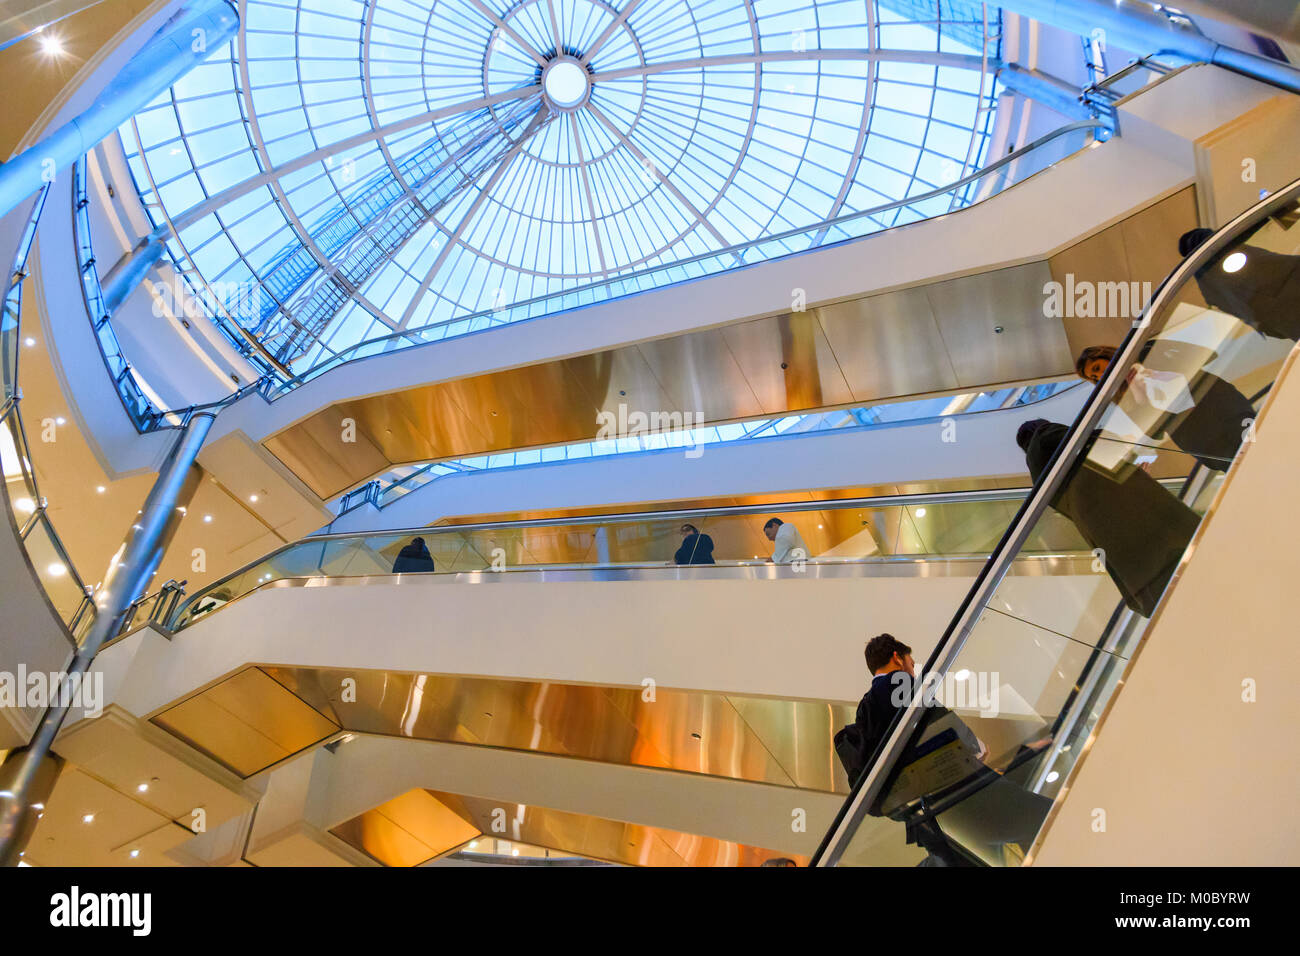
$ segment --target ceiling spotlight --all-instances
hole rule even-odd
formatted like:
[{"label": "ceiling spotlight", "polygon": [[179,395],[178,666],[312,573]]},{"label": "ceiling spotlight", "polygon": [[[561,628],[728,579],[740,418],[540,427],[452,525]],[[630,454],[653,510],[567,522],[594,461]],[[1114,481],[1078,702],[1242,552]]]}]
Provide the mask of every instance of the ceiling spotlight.
[{"label": "ceiling spotlight", "polygon": [[40,41],[43,52],[48,56],[59,56],[63,54],[64,48],[61,40],[57,35],[49,34],[41,37]]},{"label": "ceiling spotlight", "polygon": [[138,792],[147,792],[149,788],[148,783],[140,783],[137,788]]},{"label": "ceiling spotlight", "polygon": [[97,493],[102,494],[106,492],[106,487],[101,485],[97,486]]},{"label": "ceiling spotlight", "polygon": [[211,523],[213,519],[210,514],[208,515],[204,515],[203,519],[205,523]]},{"label": "ceiling spotlight", "polygon": [[17,511],[29,514],[35,511],[36,506],[34,501],[28,497],[19,498],[14,501],[14,506]]},{"label": "ceiling spotlight", "polygon": [[94,813],[88,813],[82,816],[82,823],[88,824],[92,823],[94,819]]},{"label": "ceiling spotlight", "polygon": [[252,503],[256,503],[258,500],[258,495],[254,494],[249,496],[249,501]]},{"label": "ceiling spotlight", "polygon": [[915,512],[916,517],[924,517],[926,514],[926,509],[922,507],[923,508],[917,508]]},{"label": "ceiling spotlight", "polygon": [[65,565],[59,562],[53,562],[47,566],[47,572],[54,577],[59,577],[66,573],[67,569]]},{"label": "ceiling spotlight", "polygon": [[129,854],[132,859],[137,858],[140,854],[140,849],[132,849]]},{"label": "ceiling spotlight", "polygon": [[24,344],[28,347],[34,347],[36,344],[36,340],[30,337],[24,338]]},{"label": "ceiling spotlight", "polygon": [[56,418],[56,424],[60,426],[66,424],[66,419],[60,416]]},{"label": "ceiling spotlight", "polygon": [[1228,273],[1235,273],[1242,269],[1246,263],[1247,258],[1245,254],[1241,252],[1234,252],[1224,259],[1222,265],[1223,270]]}]

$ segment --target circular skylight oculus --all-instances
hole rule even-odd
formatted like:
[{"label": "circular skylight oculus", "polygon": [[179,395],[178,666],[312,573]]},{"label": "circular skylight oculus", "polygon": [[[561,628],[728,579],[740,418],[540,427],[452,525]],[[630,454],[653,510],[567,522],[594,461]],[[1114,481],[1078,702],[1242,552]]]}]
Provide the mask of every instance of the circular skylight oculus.
[{"label": "circular skylight oculus", "polygon": [[542,84],[547,103],[554,108],[561,110],[571,110],[580,106],[588,97],[591,87],[589,74],[575,58],[563,57],[551,62],[543,71]]}]

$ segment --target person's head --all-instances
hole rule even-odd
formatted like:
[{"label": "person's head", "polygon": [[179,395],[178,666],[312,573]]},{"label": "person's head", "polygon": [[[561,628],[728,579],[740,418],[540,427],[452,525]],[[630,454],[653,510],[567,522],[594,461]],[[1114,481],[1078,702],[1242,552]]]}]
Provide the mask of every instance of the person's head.
[{"label": "person's head", "polygon": [[1113,358],[1116,353],[1116,348],[1109,346],[1091,346],[1083,350],[1079,355],[1076,361],[1076,371],[1079,376],[1095,384],[1100,381]]},{"label": "person's head", "polygon": [[412,545],[418,548],[423,549],[425,546],[425,540],[421,537],[416,537],[411,541]]},{"label": "person's head", "polygon": [[699,533],[697,528],[693,525],[685,522],[679,529],[680,533],[684,536],[688,536]]},{"label": "person's head", "polygon": [[764,535],[770,540],[774,541],[776,537],[777,533],[784,522],[778,518],[772,518],[767,521],[763,527]]},{"label": "person's head", "polygon": [[1051,423],[1048,420],[1039,418],[1024,422],[1019,428],[1017,432],[1016,439],[1017,444],[1022,451],[1027,451],[1030,442],[1038,430]]},{"label": "person's head", "polygon": [[867,643],[864,654],[867,666],[874,676],[901,670],[914,677],[915,665],[912,656],[912,649],[888,633],[883,633],[873,638]]},{"label": "person's head", "polygon": [[784,857],[775,857],[764,860],[760,865],[762,867],[797,867],[798,864],[793,859]]},{"label": "person's head", "polygon": [[1206,228],[1197,228],[1188,231],[1181,235],[1178,241],[1179,255],[1185,258],[1198,247],[1213,235],[1214,230]]}]

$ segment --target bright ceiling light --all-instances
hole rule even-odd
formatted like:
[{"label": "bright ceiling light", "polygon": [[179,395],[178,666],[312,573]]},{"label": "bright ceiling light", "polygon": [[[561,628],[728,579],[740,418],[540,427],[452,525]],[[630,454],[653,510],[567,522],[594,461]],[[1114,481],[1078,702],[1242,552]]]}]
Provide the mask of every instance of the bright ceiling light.
[{"label": "bright ceiling light", "polygon": [[1241,252],[1235,252],[1226,257],[1223,261],[1222,266],[1223,270],[1228,273],[1234,273],[1239,271],[1246,263],[1247,258],[1245,254]]},{"label": "bright ceiling light", "polygon": [[923,507],[916,509],[915,513],[916,517],[924,517],[926,514],[926,509]]},{"label": "bright ceiling light", "polygon": [[132,849],[129,854],[132,859],[137,858],[140,854],[140,849]]},{"label": "bright ceiling light", "polygon": [[59,577],[66,573],[67,569],[65,565],[59,562],[54,562],[47,565],[47,570],[50,575],[54,577]]},{"label": "bright ceiling light", "polygon": [[204,515],[203,519],[205,523],[211,523],[213,519],[210,514],[208,515]]},{"label": "bright ceiling light", "polygon": [[148,783],[142,783],[138,785],[137,790],[140,792],[147,792],[149,788]]},{"label": "bright ceiling light", "polygon": [[82,816],[82,822],[86,824],[92,823],[94,819],[94,813],[88,813]]},{"label": "bright ceiling light", "polygon": [[101,485],[96,487],[97,493],[102,494],[106,492],[106,487]]},{"label": "bright ceiling light", "polygon": [[36,343],[35,339],[31,337],[24,338],[24,344],[28,347],[34,347]]},{"label": "bright ceiling light", "polygon": [[14,506],[16,510],[28,514],[34,512],[36,506],[33,500],[26,497],[15,499]]},{"label": "bright ceiling light", "polygon": [[47,34],[41,37],[40,41],[43,52],[49,56],[59,56],[64,53],[64,49],[62,41],[57,35],[51,34]]}]

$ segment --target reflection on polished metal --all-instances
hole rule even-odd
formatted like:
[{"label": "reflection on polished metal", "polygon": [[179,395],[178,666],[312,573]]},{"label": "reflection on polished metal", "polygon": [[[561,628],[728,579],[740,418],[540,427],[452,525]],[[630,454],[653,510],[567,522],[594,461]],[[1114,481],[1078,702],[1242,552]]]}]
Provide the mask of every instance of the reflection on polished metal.
[{"label": "reflection on polished metal", "polygon": [[[245,669],[153,716],[154,722],[246,778],[340,730],[510,749],[830,792],[847,792],[847,783],[831,746],[835,731],[853,718],[853,703],[776,699],[657,688],[653,703],[643,700],[644,689],[533,681],[321,668],[264,666]],[[344,678],[355,679],[355,700],[339,707]]]},{"label": "reflection on polished metal", "polygon": [[[599,430],[598,413],[628,410],[691,413],[693,425],[706,425],[1073,375],[1074,338],[1121,330],[1133,317],[1043,320],[1043,288],[1063,270],[1115,280],[1155,281],[1171,268],[1179,234],[1195,225],[1195,206],[1189,188],[1054,254],[1050,259],[839,302],[579,356],[336,403],[264,440],[264,445],[319,496],[328,499],[397,465],[592,440]],[[342,441],[341,420],[355,421],[355,440]]]},{"label": "reflection on polished metal", "polygon": [[[997,271],[995,296],[962,290],[985,277],[960,278],[901,292],[894,292],[579,356],[334,404],[265,440],[263,444],[323,499],[331,497],[397,464],[466,457],[497,451],[592,440],[600,428],[598,413],[626,410],[677,415],[676,425],[653,427],[657,431],[682,428],[685,415],[696,426],[1071,374],[1072,365],[1060,322],[1041,320],[1042,286],[1051,277],[1046,262]],[[1007,331],[996,335],[984,311],[996,311]],[[355,420],[355,433],[343,442],[340,421]],[[1040,316],[1022,322],[1005,316]]]},{"label": "reflection on polished metal", "polygon": [[[506,801],[420,789],[409,792],[337,826],[330,832],[388,866],[412,866],[436,857],[482,834],[612,863],[642,866],[756,866],[783,853],[693,834]],[[802,866],[808,862],[806,857],[786,856]],[[502,815],[506,829],[500,830]]]},{"label": "reflection on polished metal", "polygon": [[[199,480],[195,460],[215,416],[215,411],[195,412],[176,438],[143,505],[137,521],[127,533],[120,561],[110,565],[96,599],[97,615],[62,679],[66,684],[85,676],[102,645],[119,631],[124,616],[145,590],[179,521],[178,503],[188,503]],[[23,819],[31,815],[31,791],[45,758],[69,710],[68,700],[47,706],[27,747],[9,757],[19,765],[12,770],[12,784],[0,796],[0,865],[13,862],[21,848],[21,834],[27,829]]]},{"label": "reflection on polished metal", "polygon": [[[1086,719],[1065,730],[1065,742],[1035,739],[1041,731],[1033,727],[1023,741],[1023,781],[1004,775],[1000,792],[984,786],[984,800],[991,797],[1012,813],[1018,836],[995,839],[979,829],[980,813],[961,815],[979,804],[980,787],[927,804],[927,813],[952,813],[965,850],[987,863],[1020,862],[1041,840],[1041,826],[1056,798],[1070,786],[1099,717],[1111,705],[1122,676],[1120,661],[1144,635],[1145,623],[1121,622],[1115,614],[1098,616],[1089,630],[1067,637],[1034,622],[1011,617],[992,605],[1015,559],[1054,503],[1086,486],[1093,515],[1106,520],[1107,493],[1120,500],[1119,488],[1131,481],[1139,488],[1149,485],[1140,461],[1189,455],[1126,435],[1140,400],[1130,386],[1131,373],[1150,342],[1201,340],[1205,363],[1239,355],[1241,342],[1252,342],[1258,326],[1277,321],[1284,332],[1292,319],[1287,300],[1237,286],[1224,308],[1207,308],[1218,278],[1217,263],[1230,251],[1262,250],[1278,256],[1279,269],[1270,280],[1274,289],[1300,272],[1300,239],[1287,233],[1300,207],[1300,180],[1247,210],[1189,254],[1170,275],[1124,340],[1076,422],[1064,436],[1034,490],[922,670],[926,679],[942,679],[984,655],[984,666],[995,666],[999,655],[1019,653],[1029,643],[1074,641],[1073,659],[1049,670],[1038,685],[1021,687],[1019,697],[1038,699],[1037,710],[1054,730],[1070,717],[1070,707],[1084,690],[1097,701]],[[1141,616],[1154,614],[1194,549],[1193,534],[1187,532],[1187,505],[1142,492],[1141,499],[1169,516],[1169,527],[1151,524],[1142,508],[1119,509],[1108,519],[1147,523],[1145,541],[1165,533],[1164,549],[1178,548],[1172,564],[1144,569],[1135,563],[1151,549],[1127,556],[1111,553],[1107,571],[1116,582],[1098,598],[1121,599]],[[814,859],[817,866],[839,865],[853,849],[861,826],[873,830],[866,809],[891,792],[902,778],[900,760],[919,727],[923,704],[919,695],[907,707],[842,809]],[[1290,336],[1260,354],[1231,385],[1238,389],[1251,378],[1275,377],[1296,346]],[[1132,587],[1122,588],[1117,566],[1128,563],[1134,586],[1149,584],[1154,593],[1137,607]],[[1043,775],[1033,762],[1040,751],[1057,760],[1055,774]],[[1113,654],[1096,645],[1117,629],[1121,637]],[[1258,312],[1234,313],[1231,302],[1257,304]],[[1155,430],[1159,433],[1174,414],[1162,408]],[[1029,792],[1047,782],[1056,785],[1053,793]],[[1189,495],[1197,494],[1196,482],[1186,483]],[[983,635],[994,635],[992,655]],[[1071,485],[1084,474],[1089,485]]]}]

